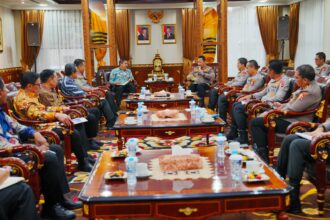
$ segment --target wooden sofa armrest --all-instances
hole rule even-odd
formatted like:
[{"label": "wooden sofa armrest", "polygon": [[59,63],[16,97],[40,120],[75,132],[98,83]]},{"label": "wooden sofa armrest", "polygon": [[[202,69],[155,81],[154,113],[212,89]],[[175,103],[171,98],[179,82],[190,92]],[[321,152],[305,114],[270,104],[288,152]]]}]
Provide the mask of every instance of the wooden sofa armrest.
[{"label": "wooden sofa armrest", "polygon": [[[7,157],[12,155],[12,153],[24,152],[28,152],[29,153],[35,158],[36,164],[35,164],[37,169],[41,169],[44,163],[44,155],[38,147],[31,145],[16,145],[18,146],[9,147],[1,149],[0,150],[0,157]],[[32,169],[32,165],[31,167],[28,166],[29,169]]]},{"label": "wooden sofa armrest", "polygon": [[245,112],[248,114],[253,107],[255,105],[262,102],[260,101],[262,100],[254,99],[250,99],[250,101],[249,99],[245,105]]},{"label": "wooden sofa armrest", "polygon": [[60,144],[61,142],[60,138],[55,132],[46,130],[41,130],[39,131],[44,138],[45,136],[45,140],[46,139],[48,143],[53,144]]},{"label": "wooden sofa armrest", "polygon": [[3,166],[10,166],[12,170],[11,169],[12,174],[16,176],[20,176],[24,178],[26,182],[28,182],[30,177],[30,171],[28,165],[22,160],[18,158],[14,157],[2,157],[4,158],[0,158],[0,165]]},{"label": "wooden sofa armrest", "polygon": [[322,161],[324,163],[326,163],[327,160],[329,155],[330,147],[330,134],[325,133],[321,135],[313,138],[311,144],[310,153],[311,155],[314,159]]},{"label": "wooden sofa armrest", "polygon": [[81,117],[87,117],[88,115],[88,111],[85,106],[81,105],[72,105],[71,104],[70,109],[73,109],[79,111],[81,115]]},{"label": "wooden sofa armrest", "polygon": [[286,132],[287,135],[296,133],[297,132],[304,132],[311,131],[318,127],[319,124],[318,123],[314,123],[302,121],[298,121],[290,124],[287,129]]}]

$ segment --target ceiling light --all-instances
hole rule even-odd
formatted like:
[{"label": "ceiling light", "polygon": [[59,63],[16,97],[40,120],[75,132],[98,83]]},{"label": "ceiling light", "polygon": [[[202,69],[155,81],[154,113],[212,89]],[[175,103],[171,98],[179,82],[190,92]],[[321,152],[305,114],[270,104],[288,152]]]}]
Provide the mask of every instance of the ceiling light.
[{"label": "ceiling light", "polygon": [[39,4],[39,6],[44,7],[48,6],[46,5],[48,4]]},{"label": "ceiling light", "polygon": [[22,0],[21,4],[25,4],[24,0],[23,2]]}]

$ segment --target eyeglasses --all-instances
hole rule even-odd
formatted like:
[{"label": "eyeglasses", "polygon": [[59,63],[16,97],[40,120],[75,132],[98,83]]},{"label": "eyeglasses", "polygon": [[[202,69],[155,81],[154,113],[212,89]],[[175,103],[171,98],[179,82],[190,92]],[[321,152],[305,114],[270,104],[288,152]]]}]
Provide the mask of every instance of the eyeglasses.
[{"label": "eyeglasses", "polygon": [[40,88],[41,84],[42,83],[34,83],[33,85],[39,86]]}]

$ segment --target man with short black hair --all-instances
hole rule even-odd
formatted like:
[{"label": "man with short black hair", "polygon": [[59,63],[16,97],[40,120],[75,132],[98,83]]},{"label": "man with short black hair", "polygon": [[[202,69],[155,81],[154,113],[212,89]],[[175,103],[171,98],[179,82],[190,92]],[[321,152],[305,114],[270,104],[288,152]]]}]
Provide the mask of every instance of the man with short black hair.
[{"label": "man with short black hair", "polygon": [[[85,91],[84,91],[75,83],[75,79],[79,76],[78,75],[76,68],[74,64],[69,63],[65,65],[65,75],[63,79],[59,83],[62,93],[68,96],[82,96],[86,95]],[[112,129],[117,117],[116,111],[111,108],[111,106],[106,99],[102,100],[101,101],[99,107],[106,119],[106,126],[108,129]]]},{"label": "man with short black hair", "polygon": [[326,82],[329,78],[330,72],[330,68],[326,62],[326,54],[323,52],[318,52],[317,54],[316,52],[315,60],[316,68],[315,66],[316,81],[322,83]]},{"label": "man with short black hair", "polygon": [[[234,87],[244,86],[247,80],[248,76],[249,76],[246,68],[247,62],[248,62],[246,58],[242,57],[237,60],[237,67],[239,72],[238,73],[233,80],[229,81],[226,84],[225,82],[225,86],[229,86]],[[219,87],[216,87],[210,90],[209,98],[209,101],[208,108],[214,110],[217,105],[219,95],[221,95],[222,94],[218,94]]]},{"label": "man with short black hair", "polygon": [[227,137],[230,141],[231,140],[237,137],[239,133],[239,136],[237,140],[242,144],[248,143],[248,136],[247,132],[248,124],[248,116],[245,111],[245,104],[242,103],[243,101],[246,102],[252,99],[255,99],[270,103],[273,102],[282,102],[286,97],[290,88],[290,79],[282,74],[283,66],[282,61],[276,60],[272,60],[269,64],[268,71],[268,75],[271,79],[266,88],[259,92],[241,97],[238,102],[234,102],[232,112],[233,117],[230,131]]},{"label": "man with short black hair", "polygon": [[215,76],[214,72],[212,68],[206,65],[206,60],[205,56],[199,56],[198,59],[198,66],[194,67],[191,73],[187,76],[187,80],[191,81],[192,83],[189,88],[192,92],[196,92],[199,97],[199,104],[200,108],[205,106],[204,102],[204,98],[207,90],[209,89],[215,78]]},{"label": "man with short black hair", "polygon": [[[63,101],[63,97],[58,94],[55,90],[58,83],[58,79],[56,74],[54,70],[46,69],[40,73],[41,84],[42,82],[39,97],[40,102],[47,107],[61,107],[61,106],[65,107],[65,103]],[[99,129],[99,124],[100,112],[98,108],[94,107],[88,109],[87,121],[86,123],[75,126],[79,131],[83,137],[83,144],[89,147],[90,150],[98,150],[102,144],[97,141],[93,139],[97,136]],[[87,135],[88,139],[88,144],[85,136]]]},{"label": "man with short black hair", "polygon": [[[17,94],[14,99],[14,107],[16,112],[20,118],[27,120],[39,120],[49,122],[58,121],[68,126],[72,126],[71,118],[66,114],[61,113],[70,108],[65,106],[47,107],[39,102],[39,97],[41,82],[38,74],[33,72],[27,72],[22,75],[21,83],[22,87]],[[74,129],[71,135],[71,142],[72,150],[77,157],[78,165],[78,169],[81,171],[91,172],[92,167],[91,163],[93,159],[88,157],[86,150],[87,146],[83,140],[87,138],[85,132],[81,132],[81,130]],[[49,123],[44,126],[44,129],[52,130],[59,136],[61,140],[64,140],[64,133],[63,128],[56,123]]]},{"label": "man with short black hair", "polygon": [[[85,78],[84,74],[85,72],[85,61],[81,59],[76,59],[74,62],[75,67],[76,65],[77,73],[77,78],[75,79],[74,80],[77,85],[85,92],[91,92],[98,89],[90,85]],[[107,91],[105,97],[105,98],[109,104],[110,108],[111,106],[112,111],[116,113],[118,110],[115,100],[113,96],[110,91]]]},{"label": "man with short black hair", "polygon": [[118,108],[120,107],[122,98],[124,92],[130,93],[134,93],[137,91],[136,90],[133,83],[134,82],[134,78],[130,69],[128,69],[128,61],[124,59],[123,59],[119,61],[119,67],[112,70],[110,74],[110,78],[109,81],[111,85],[111,90],[116,93],[115,94],[116,99]]},{"label": "man with short black hair", "polygon": [[[321,89],[315,80],[315,72],[313,67],[309,65],[302,65],[296,68],[295,77],[296,84],[300,87],[292,95],[289,102],[282,104],[278,102],[273,102],[273,108],[279,110],[287,112],[287,111],[300,112],[309,111],[314,109],[319,106],[322,98]],[[268,147],[267,128],[264,123],[263,115],[267,112],[265,112],[258,117],[252,120],[250,124],[251,128],[251,132],[253,143],[255,143],[257,148],[256,150],[260,157],[266,162],[268,162]],[[294,117],[287,117],[283,116],[275,119],[275,125],[276,123],[275,131],[278,133],[285,133],[287,128],[292,122],[299,121],[303,121],[312,122],[314,115],[312,112],[311,114]]]},{"label": "man with short black hair", "polygon": [[[32,128],[20,124],[15,120],[7,115],[3,110],[2,105],[7,102],[7,92],[4,86],[4,81],[0,77],[0,148],[12,148],[29,139],[34,139],[35,145],[37,147],[43,152],[45,158],[44,165],[39,172],[41,183],[41,192],[43,193],[45,200],[45,204],[43,205],[42,216],[47,218],[58,219],[71,219],[75,218],[74,212],[68,210],[70,210],[82,207],[81,202],[73,202],[65,199],[63,195],[69,192],[69,188],[64,168],[64,153],[62,147],[58,145],[49,145],[44,137],[38,132]],[[33,74],[28,74],[32,76],[30,77],[23,75],[24,79],[22,85],[25,88],[30,85],[33,87],[39,87],[38,78]],[[28,110],[29,115],[33,114],[41,116],[42,114],[38,111],[32,113]],[[22,154],[19,157],[24,160],[28,158]],[[27,101],[30,105],[36,107],[34,103]],[[59,115],[55,116],[59,118],[64,122],[63,118]]]}]

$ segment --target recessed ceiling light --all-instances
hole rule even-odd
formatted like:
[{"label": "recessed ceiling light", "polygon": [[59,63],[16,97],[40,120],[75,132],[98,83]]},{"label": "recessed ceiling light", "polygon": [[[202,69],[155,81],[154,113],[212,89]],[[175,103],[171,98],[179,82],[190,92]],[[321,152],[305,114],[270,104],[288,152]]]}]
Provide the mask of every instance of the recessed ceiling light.
[{"label": "recessed ceiling light", "polygon": [[21,4],[25,4],[24,0],[23,2],[22,0]]},{"label": "recessed ceiling light", "polygon": [[268,1],[269,0],[260,0],[261,3],[264,3]]},{"label": "recessed ceiling light", "polygon": [[47,4],[39,4],[39,6],[43,7],[47,6]]}]

